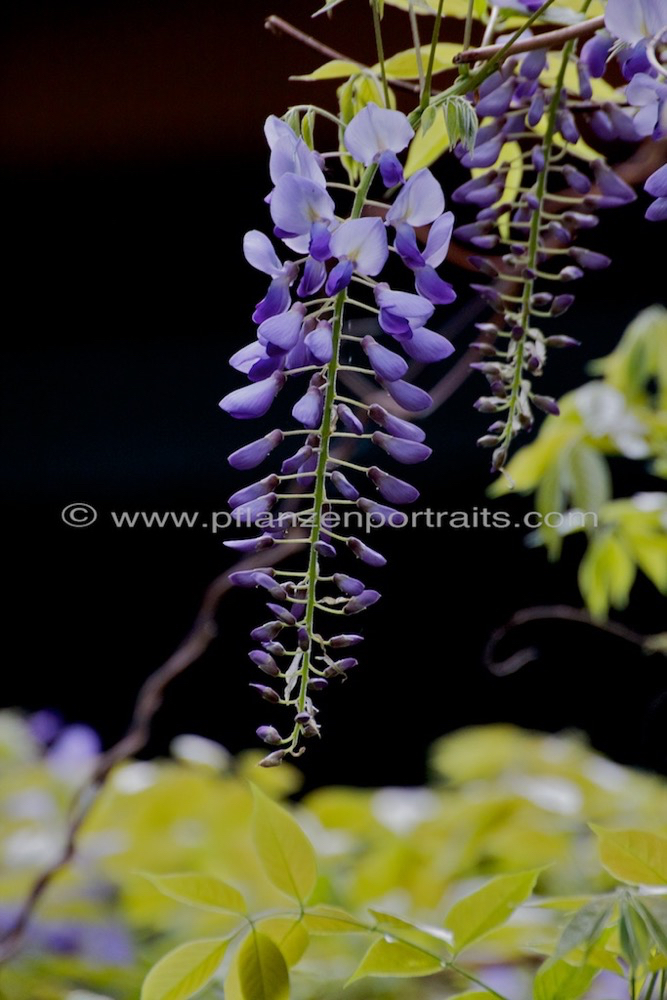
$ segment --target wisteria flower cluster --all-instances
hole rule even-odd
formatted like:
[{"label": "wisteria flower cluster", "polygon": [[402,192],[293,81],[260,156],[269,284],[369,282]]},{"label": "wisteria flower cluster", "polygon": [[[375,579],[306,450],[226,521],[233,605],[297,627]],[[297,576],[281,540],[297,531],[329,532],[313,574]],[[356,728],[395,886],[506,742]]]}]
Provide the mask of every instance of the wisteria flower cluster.
[{"label": "wisteria flower cluster", "polygon": [[[376,603],[380,594],[349,573],[324,571],[342,547],[367,566],[382,567],[386,559],[357,536],[339,534],[340,510],[355,510],[360,518],[390,519],[400,513],[392,506],[412,503],[419,495],[414,486],[378,465],[360,466],[336,455],[332,447],[341,439],[368,440],[396,462],[408,465],[425,461],[431,454],[420,428],[379,403],[367,404],[341,393],[339,376],[349,370],[372,376],[389,401],[411,414],[426,411],[433,403],[429,394],[406,378],[411,358],[425,364],[445,359],[454,351],[450,341],[427,326],[438,306],[450,304],[456,298],[453,288],[436,271],[446,256],[454,224],[441,187],[429,169],[421,169],[405,180],[399,156],[415,134],[405,114],[370,103],[357,113],[344,130],[344,150],[366,169],[357,188],[348,189],[354,204],[342,217],[330,192],[344,186],[327,180],[322,158],[284,121],[272,116],[265,125],[273,187],[268,199],[274,235],[297,257],[281,260],[268,236],[256,230],[245,234],[244,251],[248,263],[271,278],[267,293],[254,310],[257,338],[232,356],[231,366],[248,377],[249,384],[228,394],[219,405],[237,419],[263,417],[288,383],[306,376],[307,384],[290,411],[301,429],[275,429],[230,455],[231,466],[242,471],[257,468],[276,447],[293,439],[297,449],[275,471],[230,497],[234,520],[259,530],[257,535],[224,543],[243,554],[294,542],[293,521],[279,514],[281,501],[299,502],[299,518],[311,531],[296,533],[308,556],[301,572],[270,567],[233,574],[237,586],[261,588],[268,594],[270,619],[250,633],[257,646],[249,656],[265,676],[283,684],[281,693],[267,683],[253,685],[268,703],[290,707],[295,715],[292,731],[284,736],[272,725],[261,726],[257,735],[275,749],[262,762],[268,767],[302,751],[301,740],[319,733],[313,696],[358,664],[347,652],[363,638],[345,627],[348,618]],[[380,278],[392,250],[411,276],[415,291],[397,290]],[[377,335],[355,336],[344,323],[348,306],[377,315]],[[375,175],[396,193],[383,218],[373,212],[366,196]],[[342,628],[324,636],[318,620],[324,614],[342,617]],[[417,229],[429,227],[425,245],[418,243]]]}]

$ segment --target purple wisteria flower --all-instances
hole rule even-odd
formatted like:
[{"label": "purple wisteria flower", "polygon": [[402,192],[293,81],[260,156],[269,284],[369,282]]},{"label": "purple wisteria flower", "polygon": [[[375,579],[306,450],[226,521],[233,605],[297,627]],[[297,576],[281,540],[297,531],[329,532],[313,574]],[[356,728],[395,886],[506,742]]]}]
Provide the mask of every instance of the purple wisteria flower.
[{"label": "purple wisteria flower", "polygon": [[645,183],[645,190],[656,199],[649,207],[646,213],[646,218],[651,221],[663,221],[667,220],[667,163],[657,170],[649,177]]},{"label": "purple wisteria flower", "polygon": [[[307,380],[287,403],[298,428],[275,429],[233,452],[228,461],[235,469],[253,470],[292,435],[297,438],[278,462],[279,470],[235,490],[229,500],[233,521],[258,531],[254,537],[225,540],[224,545],[241,554],[275,550],[289,538],[310,550],[307,573],[268,567],[231,573],[232,584],[265,592],[270,618],[250,633],[256,645],[249,658],[265,676],[284,685],[284,694],[265,683],[251,685],[266,702],[295,710],[293,729],[284,737],[275,726],[259,726],[258,736],[273,748],[262,763],[274,767],[287,755],[300,753],[300,740],[320,734],[312,696],[356,665],[354,658],[333,659],[333,651],[362,641],[360,635],[343,633],[324,638],[316,615],[358,613],[376,604],[380,593],[348,573],[320,572],[320,561],[347,558],[378,568],[386,563],[384,556],[355,535],[343,535],[334,516],[349,510],[372,524],[403,524],[403,514],[392,506],[412,503],[420,496],[416,487],[377,465],[360,466],[337,457],[336,436],[354,438],[376,447],[387,461],[406,466],[418,465],[430,456],[422,428],[391,412],[394,403],[409,413],[423,412],[433,404],[429,393],[409,381],[409,361],[427,364],[448,358],[454,346],[431,326],[438,306],[452,302],[456,293],[436,272],[447,255],[454,224],[438,181],[428,169],[420,170],[405,182],[398,157],[415,134],[404,114],[368,104],[348,124],[343,137],[345,148],[367,170],[366,186],[377,168],[385,186],[399,188],[384,217],[362,210],[347,214],[333,199],[320,157],[283,121],[272,116],[264,128],[271,151],[270,174],[274,186],[267,199],[275,235],[299,259],[282,260],[268,236],[254,229],[245,235],[243,247],[247,262],[270,278],[269,290],[255,308],[256,338],[233,354],[230,364],[249,381],[222,398],[220,407],[238,420],[264,417],[281,391],[303,374]],[[340,395],[337,382],[343,349],[360,354],[358,361],[386,394],[386,407]],[[393,288],[380,277],[388,260],[392,231],[395,251],[414,281],[415,291]],[[377,315],[377,330],[357,338],[345,312],[353,306]],[[283,521],[279,505],[292,484],[307,507],[287,524]],[[299,528],[301,515],[316,515],[310,527]],[[355,298],[346,291],[354,280]]]},{"label": "purple wisteria flower", "polygon": [[403,171],[396,154],[405,149],[414,136],[414,131],[405,116],[400,112],[379,108],[375,103],[370,103],[361,110],[347,126],[344,133],[344,143],[348,151],[355,160],[367,166],[377,162],[384,183],[388,188],[404,182]]}]

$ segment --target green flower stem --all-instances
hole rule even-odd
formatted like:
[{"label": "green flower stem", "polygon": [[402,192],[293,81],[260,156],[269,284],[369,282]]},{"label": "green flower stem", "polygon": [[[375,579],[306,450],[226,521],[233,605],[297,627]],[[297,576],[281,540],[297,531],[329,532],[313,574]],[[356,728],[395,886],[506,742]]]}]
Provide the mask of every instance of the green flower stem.
[{"label": "green flower stem", "polygon": [[434,23],[428,62],[421,99],[418,111],[419,117],[424,112],[431,102],[432,79],[436,50],[440,34],[441,24],[443,12],[444,0],[439,0],[438,6]]},{"label": "green flower stem", "polygon": [[390,107],[390,98],[386,74],[384,53],[381,28],[381,24],[378,0],[371,0],[376,45],[385,105],[386,109]]},{"label": "green flower stem", "polygon": [[[304,652],[300,670],[299,691],[297,701],[299,713],[305,710],[308,682],[311,669],[315,611],[317,606],[317,585],[319,581],[319,563],[316,545],[320,538],[324,505],[328,502],[326,492],[327,467],[330,457],[330,449],[333,433],[333,408],[337,398],[337,378],[340,367],[340,350],[347,292],[344,288],[335,298],[332,325],[333,354],[327,368],[327,382],[321,423],[318,432],[320,443],[315,479],[312,527],[308,541],[309,553],[307,580],[306,610],[303,621],[308,637],[308,647]],[[351,211],[351,218],[357,218],[361,215],[369,189],[376,171],[376,165],[370,165],[362,174]],[[293,751],[297,744],[301,727],[296,724],[288,741],[288,749]]]},{"label": "green flower stem", "polygon": [[[559,71],[548,109],[547,124],[542,147],[545,161],[545,166],[538,176],[535,192],[538,202],[538,207],[532,215],[527,251],[526,267],[532,270],[536,269],[539,249],[539,237],[545,200],[550,160],[556,128],[556,119],[567,66],[575,43],[571,40],[563,49]],[[531,299],[534,292],[535,280],[531,279],[524,284],[520,319],[520,323],[523,333],[517,345],[514,357],[515,370],[510,393],[506,424],[503,432],[502,441],[506,447],[511,440],[521,387],[526,340],[526,332],[531,318]]]}]

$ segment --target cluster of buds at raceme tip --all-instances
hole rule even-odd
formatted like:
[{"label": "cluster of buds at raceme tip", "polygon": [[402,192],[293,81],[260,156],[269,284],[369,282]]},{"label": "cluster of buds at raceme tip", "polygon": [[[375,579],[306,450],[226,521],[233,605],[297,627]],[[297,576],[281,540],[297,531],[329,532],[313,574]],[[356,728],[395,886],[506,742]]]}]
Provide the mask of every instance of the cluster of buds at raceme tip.
[{"label": "cluster of buds at raceme tip", "polygon": [[[337,572],[336,558],[342,555],[370,568],[384,566],[385,558],[358,537],[333,531],[328,512],[357,509],[367,517],[391,518],[397,505],[415,502],[419,492],[403,478],[374,464],[364,467],[336,457],[331,449],[339,438],[356,440],[366,453],[376,446],[394,462],[410,465],[430,456],[421,428],[396,414],[392,401],[409,413],[422,413],[433,404],[429,394],[406,379],[410,359],[423,363],[442,361],[454,351],[449,341],[428,326],[437,307],[454,302],[455,292],[436,272],[448,251],[454,220],[437,179],[425,168],[405,180],[399,157],[415,135],[406,115],[368,103],[349,123],[342,134],[345,151],[363,168],[357,187],[328,181],[323,158],[286,121],[271,116],[266,124],[273,188],[267,199],[276,237],[292,255],[282,261],[268,235],[252,230],[243,239],[247,262],[270,277],[269,289],[254,311],[257,339],[233,355],[230,364],[248,378],[248,384],[227,394],[219,405],[235,419],[263,418],[278,394],[300,385],[290,412],[300,428],[274,429],[230,455],[229,463],[238,470],[255,469],[278,447],[294,444],[277,471],[236,492],[229,500],[235,520],[258,531],[250,537],[224,543],[242,554],[300,541],[306,554],[300,570],[266,568],[232,574],[233,584],[265,590],[271,619],[250,633],[257,645],[249,657],[264,675],[254,687],[267,702],[291,710],[291,731],[283,734],[277,725],[260,726],[258,736],[275,749],[261,762],[267,767],[303,752],[302,740],[319,734],[314,696],[335,679],[344,679],[358,661],[348,654],[363,638],[347,621],[376,602],[380,595],[344,566]],[[373,377],[387,397],[386,407],[341,394],[340,375],[350,370]],[[404,265],[410,291],[393,289],[381,277],[391,250]],[[285,501],[297,502],[310,530],[295,534],[280,521],[280,504]],[[396,192],[383,217],[369,213],[368,194],[373,181]],[[368,311],[378,321],[375,335],[357,336],[347,320],[348,310]],[[419,244],[415,230],[428,227],[426,243]],[[331,195],[347,203],[344,215]]]},{"label": "cluster of buds at raceme tip", "polygon": [[[575,55],[572,41],[555,57],[537,49],[507,61],[480,85],[475,106],[481,123],[472,150],[457,149],[460,161],[473,175],[451,195],[457,204],[467,207],[472,217],[456,227],[453,235],[476,249],[469,261],[493,283],[471,285],[496,313],[495,321],[479,324],[481,360],[472,365],[488,379],[490,391],[475,403],[479,411],[495,418],[478,443],[493,449],[492,468],[499,471],[505,465],[510,444],[517,433],[532,426],[536,409],[557,415],[556,400],[533,390],[533,379],[542,374],[548,348],[577,346],[560,319],[575,300],[569,286],[587,271],[605,268],[612,262],[607,256],[576,244],[579,236],[598,224],[597,210],[625,205],[637,198],[633,190],[600,158],[592,162],[579,158],[577,148],[582,122],[593,129],[607,127],[611,137],[621,131],[637,133],[632,116],[615,106],[606,110],[592,102],[591,75],[600,75],[596,61]],[[577,82],[574,93],[564,83],[574,77]],[[542,332],[545,321],[550,324],[548,333]]]}]

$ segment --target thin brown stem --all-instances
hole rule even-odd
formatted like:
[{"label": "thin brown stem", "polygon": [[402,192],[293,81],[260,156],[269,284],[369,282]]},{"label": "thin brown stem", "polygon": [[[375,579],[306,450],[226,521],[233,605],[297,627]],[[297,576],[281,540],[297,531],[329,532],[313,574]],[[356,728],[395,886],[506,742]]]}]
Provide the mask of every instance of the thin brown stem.
[{"label": "thin brown stem", "polygon": [[483,654],[483,663],[495,676],[508,676],[539,657],[539,651],[534,647],[526,647],[506,659],[496,660],[496,648],[513,629],[533,622],[552,620],[563,620],[592,627],[641,648],[645,653],[658,651],[652,647],[651,641],[654,637],[637,632],[621,624],[612,621],[595,619],[586,610],[564,605],[538,606],[523,609],[515,613],[506,624],[497,629],[491,634]]},{"label": "thin brown stem", "polygon": [[[533,37],[515,42],[504,54],[509,55],[545,48],[557,47],[570,40],[585,37],[604,26],[604,18],[600,16],[579,24],[568,26],[564,28],[542,33]],[[492,58],[502,51],[503,45],[489,45],[478,48],[468,49],[456,55],[453,60],[455,64],[464,64]]]}]

